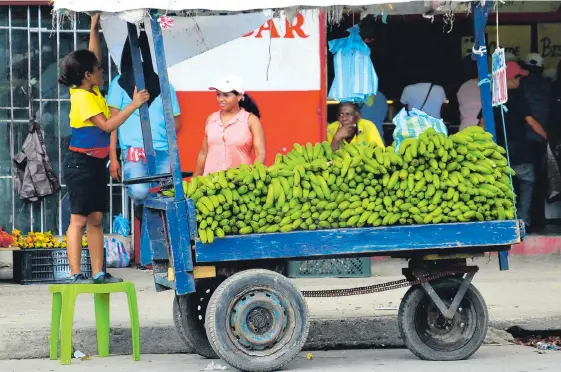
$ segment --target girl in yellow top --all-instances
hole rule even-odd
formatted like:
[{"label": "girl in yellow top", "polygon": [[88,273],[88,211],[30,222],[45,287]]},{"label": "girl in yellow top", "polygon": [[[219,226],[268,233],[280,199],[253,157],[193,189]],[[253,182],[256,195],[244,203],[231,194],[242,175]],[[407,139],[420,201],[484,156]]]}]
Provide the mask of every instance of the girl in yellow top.
[{"label": "girl in yellow top", "polygon": [[[126,121],[131,114],[149,99],[148,91],[135,92],[133,102],[112,118],[108,106],[99,89],[104,81],[101,63],[101,48],[99,32],[99,14],[92,16],[89,49],[75,51],[66,56],[62,65],[62,72],[58,82],[70,88],[70,125],[72,132],[68,154],[64,162],[63,174],[66,184],[70,201],[71,216],[67,234],[67,242],[68,258],[71,271],[70,283],[112,283],[123,281],[103,272],[104,248],[102,225],[103,213],[107,211],[108,192],[107,188],[108,172],[105,166],[110,144],[110,134]],[[93,278],[86,278],[80,270],[82,234],[86,226]]]},{"label": "girl in yellow top", "polygon": [[334,151],[338,150],[341,146],[347,143],[375,143],[380,146],[384,146],[382,139],[374,123],[360,117],[360,110],[356,104],[349,102],[339,104],[339,120],[328,125],[328,141]]}]

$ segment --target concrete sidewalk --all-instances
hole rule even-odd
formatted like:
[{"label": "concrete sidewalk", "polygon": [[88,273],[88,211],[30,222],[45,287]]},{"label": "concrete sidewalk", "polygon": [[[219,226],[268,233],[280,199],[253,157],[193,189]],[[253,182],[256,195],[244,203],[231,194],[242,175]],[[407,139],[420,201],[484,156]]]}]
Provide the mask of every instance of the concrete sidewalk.
[{"label": "concrete sidewalk", "polygon": [[[480,266],[481,271],[475,277],[474,284],[482,293],[487,303],[494,327],[505,329],[516,326],[531,330],[561,329],[561,283],[558,276],[561,270],[561,255],[545,256],[520,256],[511,258],[511,271],[499,272],[496,257],[479,259],[472,263]],[[312,349],[335,347],[400,347],[402,343],[397,334],[397,308],[406,288],[369,295],[335,298],[310,298],[308,301],[313,320],[307,347]],[[48,338],[50,322],[51,298],[45,285],[23,286],[12,284],[0,284],[0,359],[29,358],[48,358]],[[142,353],[175,353],[188,351],[182,343],[173,325],[172,314],[173,291],[158,293],[154,291],[151,273],[130,269],[114,270],[115,274],[134,282],[137,287],[141,326]],[[299,279],[294,281],[299,288],[307,290],[355,287],[401,279],[401,268],[406,266],[406,262],[401,260],[386,260],[373,263],[373,277],[361,279]],[[87,295],[77,301],[75,318],[73,346],[84,352],[94,354],[96,349],[93,299]],[[111,350],[114,354],[131,353],[128,311],[125,296],[114,295],[111,304],[111,321],[112,327]]]}]

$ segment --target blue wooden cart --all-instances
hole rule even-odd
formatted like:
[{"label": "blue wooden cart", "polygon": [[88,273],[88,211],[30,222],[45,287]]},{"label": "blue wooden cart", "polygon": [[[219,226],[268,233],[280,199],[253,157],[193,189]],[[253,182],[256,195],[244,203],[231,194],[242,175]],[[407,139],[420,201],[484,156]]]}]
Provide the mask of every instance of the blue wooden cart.
[{"label": "blue wooden cart", "polygon": [[[194,203],[177,192],[174,198],[154,194],[146,201],[143,212],[142,249],[150,251],[156,290],[175,290],[174,320],[184,342],[201,355],[211,358],[220,357],[234,367],[247,371],[273,371],[285,366],[300,352],[306,340],[309,327],[309,316],[305,296],[340,296],[368,293],[405,286],[411,287],[403,299],[399,311],[399,331],[408,348],[420,358],[430,360],[456,360],[468,358],[483,344],[488,326],[488,312],[483,297],[471,283],[478,267],[467,266],[467,258],[486,252],[498,252],[499,269],[508,270],[508,249],[524,239],[524,226],[519,220],[390,227],[345,229],[225,237],[203,245],[198,237]],[[331,291],[301,292],[283,275],[288,259],[387,256],[409,259],[408,267],[403,269],[404,281],[368,287]],[[164,105],[172,173],[127,181],[131,183],[160,182],[167,179],[177,191],[182,189],[182,179],[190,174],[181,172],[172,112],[162,33],[156,18],[152,17],[153,37]],[[485,50],[485,28],[492,1],[472,3],[476,44],[474,49]],[[140,109],[146,151],[150,173],[155,174],[154,157],[147,106]],[[129,23],[129,35],[138,89],[144,87],[136,27]],[[486,131],[494,133],[490,84],[480,84]],[[487,53],[476,55],[481,82],[488,78]]]}]

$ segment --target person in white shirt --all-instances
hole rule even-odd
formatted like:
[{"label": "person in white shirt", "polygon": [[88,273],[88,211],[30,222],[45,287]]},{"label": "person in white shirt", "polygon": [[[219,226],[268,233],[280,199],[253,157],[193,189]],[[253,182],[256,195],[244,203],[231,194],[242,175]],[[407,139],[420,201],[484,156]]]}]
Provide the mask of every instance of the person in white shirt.
[{"label": "person in white shirt", "polygon": [[447,100],[445,92],[442,86],[431,83],[417,83],[405,87],[400,100],[402,104],[406,106],[408,110],[415,108],[422,111],[435,118],[440,119],[442,106]]},{"label": "person in white shirt", "polygon": [[478,85],[478,76],[476,63],[469,56],[464,61],[465,74],[464,79],[468,79],[461,86],[457,93],[457,98],[459,106],[460,116],[461,121],[459,130],[462,130],[470,126],[479,125],[479,121],[478,116],[482,108],[480,93],[480,89]]}]

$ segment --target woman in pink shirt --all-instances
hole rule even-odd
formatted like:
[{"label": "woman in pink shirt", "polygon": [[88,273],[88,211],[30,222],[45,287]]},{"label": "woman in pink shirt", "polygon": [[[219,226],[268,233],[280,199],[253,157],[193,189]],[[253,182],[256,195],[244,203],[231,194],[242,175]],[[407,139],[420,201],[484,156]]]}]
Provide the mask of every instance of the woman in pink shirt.
[{"label": "woman in pink shirt", "polygon": [[220,110],[212,114],[207,118],[205,126],[205,136],[197,160],[194,176],[205,175],[211,173],[238,167],[242,164],[252,164],[251,151],[255,152],[255,161],[265,162],[265,139],[263,129],[259,120],[260,116],[257,106],[244,91],[240,77],[228,75],[208,89],[216,91]]}]

